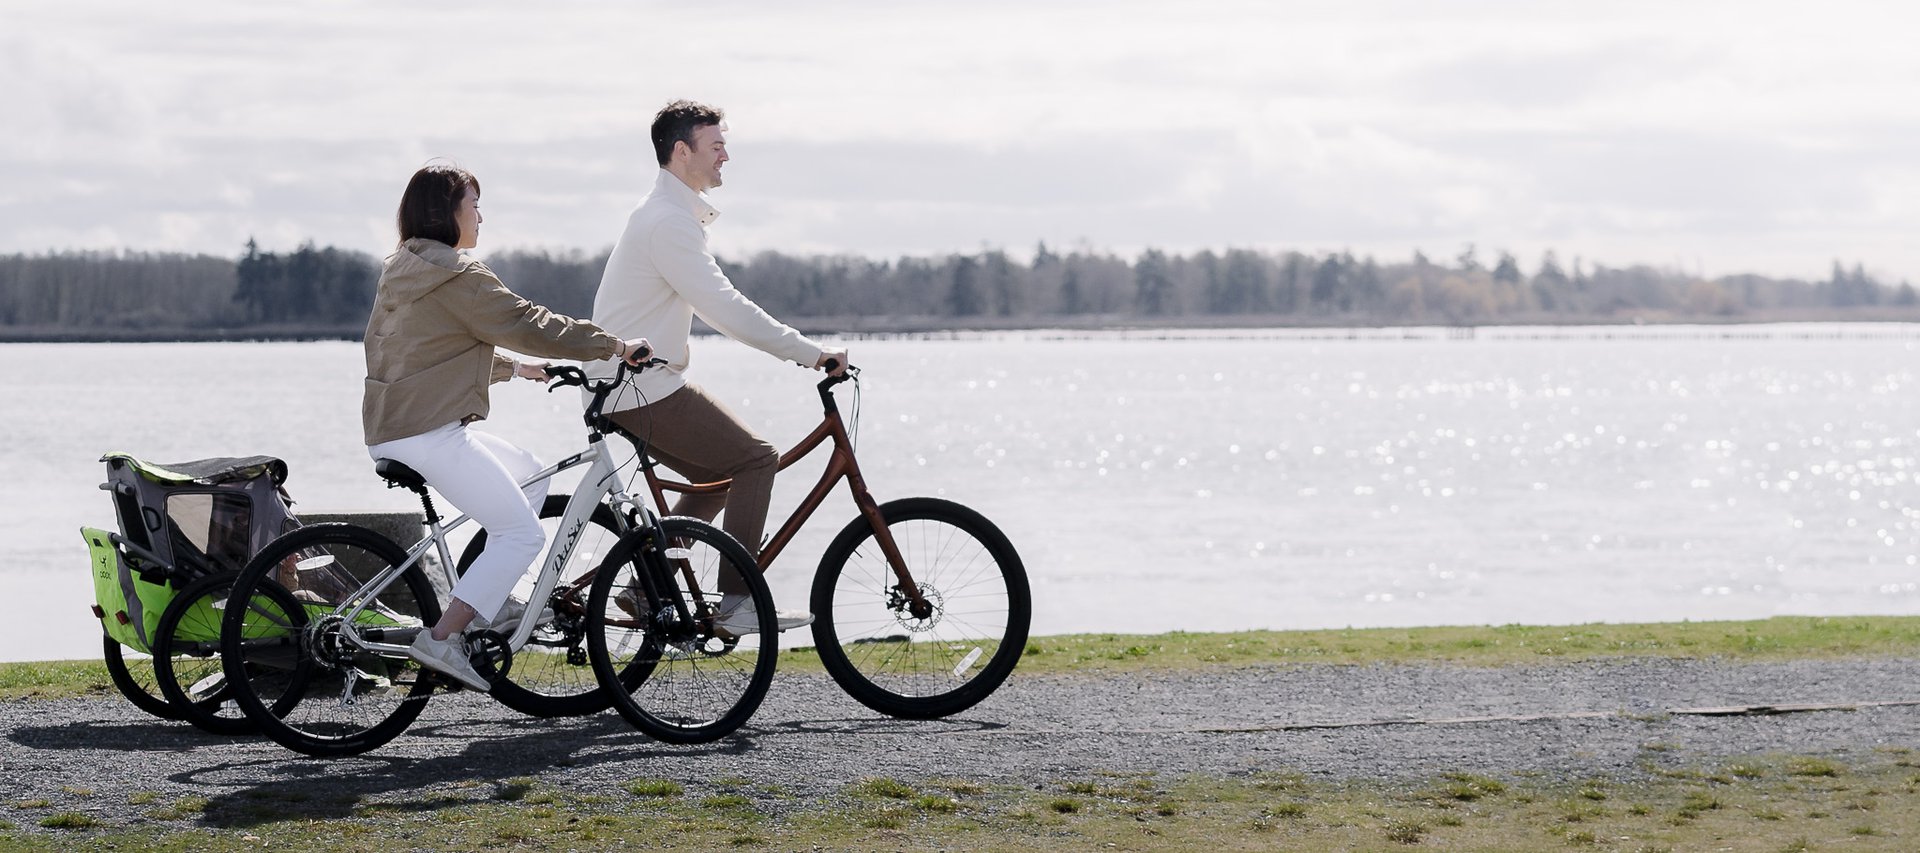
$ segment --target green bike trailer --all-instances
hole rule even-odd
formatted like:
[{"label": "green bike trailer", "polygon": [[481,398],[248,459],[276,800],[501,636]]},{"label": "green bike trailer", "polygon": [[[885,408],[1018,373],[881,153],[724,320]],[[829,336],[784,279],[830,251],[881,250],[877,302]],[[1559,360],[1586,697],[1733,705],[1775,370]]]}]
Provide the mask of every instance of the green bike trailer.
[{"label": "green bike trailer", "polygon": [[108,636],[135,651],[148,652],[161,615],[178,590],[197,579],[217,572],[236,571],[271,540],[301,525],[291,508],[293,502],[283,486],[288,473],[285,462],[272,456],[222,457],[175,463],[150,463],[121,452],[104,455],[109,477],[100,487],[111,494],[119,527],[117,534],[93,528],[81,529],[90,551],[95,597],[93,609]]}]

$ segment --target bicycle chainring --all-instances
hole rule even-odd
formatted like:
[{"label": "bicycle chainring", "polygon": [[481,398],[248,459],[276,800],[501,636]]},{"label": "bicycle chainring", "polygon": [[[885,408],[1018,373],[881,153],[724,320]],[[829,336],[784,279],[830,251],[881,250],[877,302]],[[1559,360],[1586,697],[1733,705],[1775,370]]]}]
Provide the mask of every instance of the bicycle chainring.
[{"label": "bicycle chainring", "polygon": [[466,638],[474,669],[490,681],[499,681],[506,678],[512,670],[513,653],[509,645],[509,637],[491,629],[467,633]]},{"label": "bicycle chainring", "polygon": [[339,628],[346,621],[339,614],[329,614],[310,623],[305,629],[305,645],[309,657],[324,670],[333,671],[351,664],[359,650],[350,643]]}]

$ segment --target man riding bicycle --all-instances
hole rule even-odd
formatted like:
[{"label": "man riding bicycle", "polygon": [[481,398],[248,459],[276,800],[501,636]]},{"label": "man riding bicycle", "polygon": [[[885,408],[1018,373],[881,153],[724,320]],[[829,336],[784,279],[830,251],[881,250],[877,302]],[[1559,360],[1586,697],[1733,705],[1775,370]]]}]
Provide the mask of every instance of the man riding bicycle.
[{"label": "man riding bicycle", "polygon": [[[608,262],[594,302],[592,321],[616,336],[647,339],[666,364],[633,379],[633,392],[608,400],[607,413],[622,428],[646,438],[654,458],[695,482],[733,481],[724,495],[684,495],[672,512],[711,521],[725,509],[723,529],[758,556],[779,455],[775,447],[743,424],[730,410],[683,376],[690,365],[689,340],[693,315],[729,337],[781,359],[839,374],[849,365],[845,349],[827,348],[775,319],[734,287],[708,250],[706,229],[719,214],[703,194],[722,184],[721,168],[728,160],[723,112],[707,105],[679,99],[658,111],[650,131],[659,168],[653,188],[634,210]],[[781,631],[811,623],[812,613],[782,610],[777,617]],[[753,606],[736,590],[723,589],[722,609]],[[589,364],[589,375],[605,379],[614,373],[609,365]],[[751,626],[752,618],[722,620]]]}]

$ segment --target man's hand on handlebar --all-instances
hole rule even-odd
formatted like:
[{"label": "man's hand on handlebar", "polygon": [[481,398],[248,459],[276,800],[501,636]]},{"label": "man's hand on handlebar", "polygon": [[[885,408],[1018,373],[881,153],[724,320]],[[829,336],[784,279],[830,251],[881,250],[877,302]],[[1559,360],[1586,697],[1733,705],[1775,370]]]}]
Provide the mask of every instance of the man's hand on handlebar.
[{"label": "man's hand on handlebar", "polygon": [[623,341],[619,354],[620,358],[632,367],[643,367],[652,354],[652,349],[646,338],[639,338],[629,341]]},{"label": "man's hand on handlebar", "polygon": [[814,368],[826,371],[829,375],[836,376],[844,375],[850,364],[847,350],[843,348],[825,348]]}]

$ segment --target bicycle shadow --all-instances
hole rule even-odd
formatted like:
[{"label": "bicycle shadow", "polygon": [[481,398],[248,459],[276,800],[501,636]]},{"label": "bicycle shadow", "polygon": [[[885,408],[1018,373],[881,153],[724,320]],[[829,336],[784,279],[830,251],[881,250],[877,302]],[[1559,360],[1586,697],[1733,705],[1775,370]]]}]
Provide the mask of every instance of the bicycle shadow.
[{"label": "bicycle shadow", "polygon": [[[421,814],[488,801],[517,799],[530,786],[524,781],[556,767],[572,769],[631,763],[644,759],[684,759],[708,756],[741,756],[760,748],[745,730],[711,745],[681,747],[654,741],[611,714],[586,718],[453,721],[410,729],[403,737],[462,743],[458,752],[424,758],[373,754],[332,759],[311,758],[294,754],[183,770],[168,779],[185,786],[223,788],[222,793],[209,798],[200,823],[205,827],[241,829],[281,821],[346,818],[373,808],[381,812]],[[463,731],[484,728],[485,734],[468,734]],[[502,726],[514,732],[500,735]]]},{"label": "bicycle shadow", "polygon": [[892,734],[918,736],[934,736],[946,734],[980,734],[997,732],[1009,729],[1011,725],[1001,722],[948,718],[929,720],[906,719],[887,717],[858,717],[851,718],[794,719],[771,724],[763,723],[756,727],[765,731],[789,734],[828,735],[859,735],[864,736]]},{"label": "bicycle shadow", "polygon": [[24,748],[40,750],[64,750],[77,746],[119,752],[142,753],[167,753],[186,752],[213,744],[241,742],[249,738],[208,733],[184,723],[170,721],[147,720],[134,722],[82,721],[40,726],[21,726],[9,732],[6,739]]},{"label": "bicycle shadow", "polygon": [[[453,720],[413,726],[400,741],[426,740],[459,745],[456,751],[428,757],[374,753],[330,759],[313,758],[284,750],[259,736],[218,736],[180,723],[81,721],[15,728],[6,739],[24,748],[48,751],[91,750],[127,756],[121,760],[138,766],[151,763],[156,776],[190,790],[210,791],[197,823],[201,827],[242,829],[280,821],[348,818],[371,807],[384,812],[427,813],[483,801],[517,799],[530,785],[514,779],[534,778],[554,769],[745,756],[760,748],[753,729],[743,729],[711,745],[679,746],[658,742],[635,730],[617,715],[609,713],[587,717],[556,719],[525,718]],[[209,751],[232,758],[230,748],[271,749],[270,756],[238,758],[182,768],[194,755]]]},{"label": "bicycle shadow", "polygon": [[[196,824],[206,828],[244,829],[289,820],[328,820],[366,815],[370,812],[417,815],[483,802],[519,799],[535,780],[557,769],[586,770],[602,766],[659,767],[658,774],[670,776],[685,762],[706,758],[737,759],[774,746],[767,741],[842,736],[853,737],[987,734],[1008,729],[1007,723],[967,719],[905,720],[886,717],[831,717],[756,721],[716,743],[696,746],[666,745],[634,730],[616,714],[606,713],[586,717],[547,719],[525,717],[456,719],[414,725],[395,744],[424,741],[448,744],[452,751],[428,756],[373,753],[330,759],[313,758],[287,751],[257,736],[216,736],[185,724],[154,721],[80,721],[13,729],[6,739],[32,750],[82,749],[125,754],[132,763],[153,762],[154,774],[191,791],[209,792]],[[221,761],[186,767],[180,765],[209,752]],[[249,756],[232,756],[233,749],[245,749]]]}]

